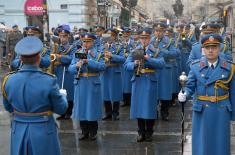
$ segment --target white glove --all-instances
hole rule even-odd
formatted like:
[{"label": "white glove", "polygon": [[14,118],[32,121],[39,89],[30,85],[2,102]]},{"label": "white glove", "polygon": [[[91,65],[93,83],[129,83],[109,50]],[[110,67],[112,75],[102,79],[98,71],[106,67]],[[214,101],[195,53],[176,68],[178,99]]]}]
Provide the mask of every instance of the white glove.
[{"label": "white glove", "polygon": [[182,93],[182,91],[180,91],[178,95],[178,100],[181,102],[185,102],[186,100],[186,92]]},{"label": "white glove", "polygon": [[62,96],[67,97],[67,91],[64,89],[60,89],[59,91]]}]

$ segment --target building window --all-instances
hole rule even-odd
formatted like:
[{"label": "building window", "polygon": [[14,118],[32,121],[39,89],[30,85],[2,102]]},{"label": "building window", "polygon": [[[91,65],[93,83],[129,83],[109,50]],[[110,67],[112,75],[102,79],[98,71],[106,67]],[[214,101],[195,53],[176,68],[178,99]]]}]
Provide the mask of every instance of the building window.
[{"label": "building window", "polygon": [[67,4],[61,4],[60,7],[62,9],[67,9],[68,5],[67,7]]}]

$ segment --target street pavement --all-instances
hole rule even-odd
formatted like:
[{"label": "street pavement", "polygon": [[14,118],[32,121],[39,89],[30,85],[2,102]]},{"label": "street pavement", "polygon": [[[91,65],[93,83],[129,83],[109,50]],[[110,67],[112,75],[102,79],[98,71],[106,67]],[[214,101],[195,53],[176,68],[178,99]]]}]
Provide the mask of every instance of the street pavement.
[{"label": "street pavement", "polygon": [[[176,105],[170,109],[170,118],[169,122],[165,122],[158,119],[155,123],[155,129],[153,138],[153,142],[136,143],[137,129],[137,124],[135,120],[129,120],[129,107],[125,107],[120,109],[120,121],[100,121],[97,141],[85,141],[79,142],[78,138],[81,131],[79,127],[79,123],[71,120],[62,121],[58,121],[59,133],[60,141],[61,143],[62,155],[131,155],[181,155],[181,115],[180,106]],[[10,133],[10,114],[4,110],[2,103],[2,95],[0,92],[0,155],[9,155]],[[185,108],[185,149],[184,155],[191,155],[191,105],[192,104],[188,103]],[[235,124],[231,124],[231,131],[232,133],[231,140],[232,141],[231,146],[233,155],[235,155]],[[2,82],[2,77],[6,70],[0,67],[0,78],[1,80],[0,85]]]}]

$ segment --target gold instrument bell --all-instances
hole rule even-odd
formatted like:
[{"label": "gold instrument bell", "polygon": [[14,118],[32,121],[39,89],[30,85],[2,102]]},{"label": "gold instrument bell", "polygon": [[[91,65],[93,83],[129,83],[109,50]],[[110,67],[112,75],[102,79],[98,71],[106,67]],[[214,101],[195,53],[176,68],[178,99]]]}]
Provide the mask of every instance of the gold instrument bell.
[{"label": "gold instrument bell", "polygon": [[51,62],[54,62],[56,59],[56,54],[50,54],[50,58]]},{"label": "gold instrument bell", "polygon": [[187,36],[185,32],[182,32],[181,34],[181,38],[182,40],[186,40]]}]

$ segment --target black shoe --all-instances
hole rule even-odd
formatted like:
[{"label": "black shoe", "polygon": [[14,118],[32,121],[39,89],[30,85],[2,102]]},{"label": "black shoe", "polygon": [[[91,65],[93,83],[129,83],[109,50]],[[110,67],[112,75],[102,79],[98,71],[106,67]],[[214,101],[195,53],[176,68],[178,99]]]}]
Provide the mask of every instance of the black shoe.
[{"label": "black shoe", "polygon": [[113,114],[113,116],[112,120],[115,121],[119,120],[119,115],[115,114]]},{"label": "black shoe", "polygon": [[85,134],[81,134],[79,138],[80,141],[81,139],[81,141],[89,138],[89,134],[87,133]]},{"label": "black shoe", "polygon": [[129,105],[124,102],[119,106],[124,107],[128,106]]},{"label": "black shoe", "polygon": [[146,134],[145,139],[146,142],[152,142],[152,134]]},{"label": "black shoe", "polygon": [[161,119],[164,121],[169,121],[169,117],[167,116],[170,115],[166,112],[161,112]]},{"label": "black shoe", "polygon": [[97,139],[97,134],[95,133],[91,133],[89,137],[91,141],[93,141]]},{"label": "black shoe", "polygon": [[111,120],[112,119],[112,115],[106,115],[101,119],[104,120]]},{"label": "black shoe", "polygon": [[137,142],[142,142],[146,139],[145,138],[144,134],[139,134],[137,137]]},{"label": "black shoe", "polygon": [[168,116],[163,116],[162,119],[164,121],[169,121],[169,120]]}]

